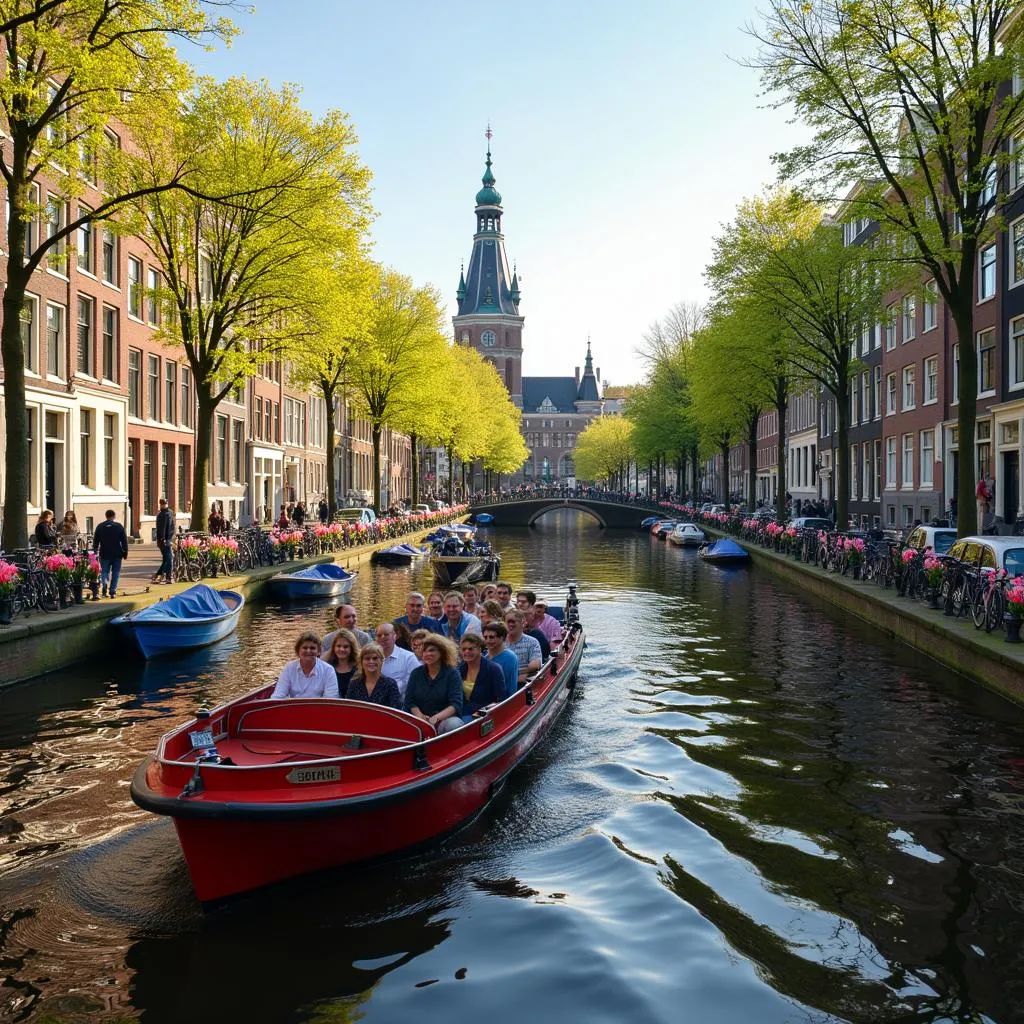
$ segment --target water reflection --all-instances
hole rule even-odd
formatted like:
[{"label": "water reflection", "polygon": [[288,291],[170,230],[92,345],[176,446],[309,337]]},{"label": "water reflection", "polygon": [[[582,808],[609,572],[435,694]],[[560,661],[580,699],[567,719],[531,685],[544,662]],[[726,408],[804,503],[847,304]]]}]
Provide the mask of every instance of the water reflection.
[{"label": "water reflection", "polygon": [[[1013,1022],[1024,1018],[1021,713],[854,620],[817,606],[757,571],[717,571],[646,536],[600,533],[585,519],[560,512],[534,530],[494,532],[506,577],[557,597],[567,578],[578,578],[590,641],[576,698],[550,738],[483,817],[442,847],[419,857],[298,880],[204,918],[194,904],[171,827],[135,810],[126,797],[130,771],[163,729],[205,700],[218,700],[273,677],[301,627],[326,628],[329,612],[320,606],[248,606],[237,639],[186,659],[141,665],[127,656],[5,693],[0,745],[0,948],[7,982],[0,989],[0,1020],[49,1014],[68,1021],[140,1016],[147,1024],[189,1018],[293,1022],[494,1019],[677,1021],[738,1022],[841,1021]],[[429,585],[421,570],[363,571],[351,595],[365,627],[399,612],[409,587]]]}]

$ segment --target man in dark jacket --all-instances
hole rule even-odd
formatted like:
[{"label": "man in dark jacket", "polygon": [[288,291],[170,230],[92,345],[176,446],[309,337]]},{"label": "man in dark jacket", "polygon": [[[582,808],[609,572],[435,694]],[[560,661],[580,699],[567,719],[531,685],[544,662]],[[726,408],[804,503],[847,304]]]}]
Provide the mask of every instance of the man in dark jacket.
[{"label": "man in dark jacket", "polygon": [[106,510],[105,521],[96,528],[93,540],[93,551],[98,554],[101,568],[102,594],[107,597],[109,584],[109,597],[115,597],[120,573],[122,560],[128,556],[128,540],[123,526],[115,521],[116,514],[114,510]]},{"label": "man in dark jacket", "polygon": [[175,529],[175,521],[173,511],[169,508],[165,498],[159,498],[159,509],[156,519],[156,543],[161,553],[162,559],[160,566],[151,581],[155,583],[163,582],[172,583],[172,547]]}]

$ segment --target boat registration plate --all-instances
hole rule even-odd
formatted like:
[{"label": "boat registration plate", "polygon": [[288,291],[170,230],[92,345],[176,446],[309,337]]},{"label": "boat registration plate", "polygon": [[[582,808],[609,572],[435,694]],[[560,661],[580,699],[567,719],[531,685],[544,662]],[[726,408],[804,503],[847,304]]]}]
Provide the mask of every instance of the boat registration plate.
[{"label": "boat registration plate", "polygon": [[340,780],[340,767],[336,766],[310,768],[304,767],[296,767],[286,775],[286,780],[294,784],[333,782]]},{"label": "boat registration plate", "polygon": [[189,735],[192,749],[214,748],[215,744],[212,729],[192,731]]}]

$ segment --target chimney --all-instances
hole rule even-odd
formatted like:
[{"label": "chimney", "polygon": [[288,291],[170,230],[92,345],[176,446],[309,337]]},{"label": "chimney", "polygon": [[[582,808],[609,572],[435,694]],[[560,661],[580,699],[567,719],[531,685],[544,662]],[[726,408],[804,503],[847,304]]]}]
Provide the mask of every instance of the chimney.
[{"label": "chimney", "polygon": [[575,370],[575,381],[578,389],[580,382],[580,367],[576,365]]}]

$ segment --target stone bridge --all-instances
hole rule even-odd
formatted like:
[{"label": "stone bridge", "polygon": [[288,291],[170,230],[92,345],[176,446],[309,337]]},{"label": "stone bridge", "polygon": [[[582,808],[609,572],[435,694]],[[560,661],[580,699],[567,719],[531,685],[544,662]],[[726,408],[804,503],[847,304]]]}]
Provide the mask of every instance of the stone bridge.
[{"label": "stone bridge", "polygon": [[575,509],[594,518],[602,528],[621,529],[637,529],[644,518],[654,514],[666,514],[666,510],[653,503],[616,502],[613,498],[597,498],[562,496],[534,497],[498,502],[481,502],[470,507],[469,514],[487,513],[494,517],[493,525],[507,527],[531,527],[543,516],[549,512],[566,509]]}]

